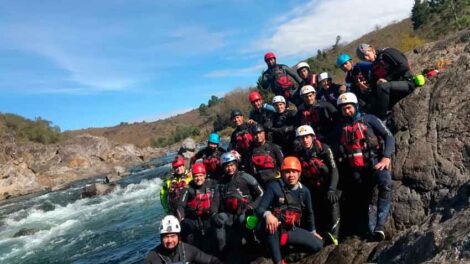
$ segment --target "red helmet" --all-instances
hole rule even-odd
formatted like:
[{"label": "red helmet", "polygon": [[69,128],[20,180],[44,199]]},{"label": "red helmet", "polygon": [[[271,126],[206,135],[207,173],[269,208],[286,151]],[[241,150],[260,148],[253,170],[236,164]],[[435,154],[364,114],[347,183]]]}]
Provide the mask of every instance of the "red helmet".
[{"label": "red helmet", "polygon": [[176,167],[184,166],[185,162],[184,158],[183,157],[178,155],[172,163],[173,170],[174,169],[178,168]]},{"label": "red helmet", "polygon": [[276,59],[276,57],[274,53],[273,52],[269,52],[265,54],[264,59],[266,61],[269,59],[273,58]]},{"label": "red helmet", "polygon": [[257,91],[251,91],[249,95],[249,101],[252,102],[257,100],[261,100],[262,99],[262,95]]},{"label": "red helmet", "polygon": [[193,163],[192,169],[192,173],[193,175],[198,174],[206,174],[206,169],[204,164],[200,163],[195,163],[194,165]]}]

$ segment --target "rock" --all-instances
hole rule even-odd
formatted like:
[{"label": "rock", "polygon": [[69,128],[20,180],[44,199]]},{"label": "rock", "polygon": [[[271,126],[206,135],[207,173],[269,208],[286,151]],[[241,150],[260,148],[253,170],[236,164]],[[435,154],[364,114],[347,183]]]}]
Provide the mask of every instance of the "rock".
[{"label": "rock", "polygon": [[35,234],[38,230],[31,228],[24,228],[20,230],[13,235],[14,238],[23,236],[27,236]]},{"label": "rock", "polygon": [[117,185],[112,183],[108,184],[99,183],[95,183],[88,186],[87,185],[81,195],[82,198],[87,198],[97,196],[106,195],[110,193],[116,189]]}]

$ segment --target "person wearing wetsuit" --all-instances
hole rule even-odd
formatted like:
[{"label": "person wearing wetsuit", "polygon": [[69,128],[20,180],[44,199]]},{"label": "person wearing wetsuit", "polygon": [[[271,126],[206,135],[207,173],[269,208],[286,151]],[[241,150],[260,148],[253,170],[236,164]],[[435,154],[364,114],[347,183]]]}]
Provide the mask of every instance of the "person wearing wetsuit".
[{"label": "person wearing wetsuit", "polygon": [[245,166],[247,172],[254,176],[259,183],[263,188],[266,187],[269,182],[274,181],[279,177],[279,169],[282,163],[283,158],[283,154],[279,147],[275,144],[271,143],[266,140],[266,135],[264,127],[258,124],[252,126],[251,134],[254,136],[254,143],[249,152],[246,161],[248,162]]},{"label": "person wearing wetsuit", "polygon": [[263,127],[267,127],[271,121],[273,113],[273,111],[269,110],[265,107],[264,108],[262,95],[257,91],[251,91],[249,95],[249,99],[251,106],[252,104],[252,109],[249,114],[249,118],[248,123],[250,125],[259,124],[263,126]]},{"label": "person wearing wetsuit", "polygon": [[219,182],[219,191],[221,200],[219,212],[214,219],[214,224],[216,227],[217,240],[220,252],[225,252],[230,246],[236,254],[240,248],[242,243],[242,237],[246,234],[245,221],[246,216],[251,215],[256,207],[260,199],[263,194],[263,190],[254,177],[242,171],[238,171],[238,160],[236,156],[230,152],[222,154],[221,161],[225,173]]},{"label": "person wearing wetsuit", "polygon": [[314,210],[317,230],[327,241],[336,245],[338,244],[338,240],[340,223],[340,207],[339,200],[341,193],[337,188],[339,179],[339,175],[334,156],[332,151],[328,145],[321,142],[316,138],[313,129],[307,124],[296,129],[296,135],[300,142],[301,148],[296,155],[299,159],[302,166],[301,181],[311,192],[312,198],[312,202]]},{"label": "person wearing wetsuit", "polygon": [[[350,173],[343,178],[350,180],[347,184],[347,192],[349,196],[345,200],[354,202],[351,206],[355,207],[352,213],[358,216],[364,216],[368,214],[368,230],[377,240],[381,240],[385,239],[385,226],[391,206],[392,198],[392,184],[390,168],[391,164],[391,157],[394,152],[395,144],[394,138],[392,134],[380,119],[373,115],[367,114],[363,114],[357,110],[358,99],[353,93],[344,93],[338,99],[338,106],[340,107],[343,117],[341,124],[341,134],[339,141],[341,145],[341,158]],[[377,212],[373,211],[372,195],[375,185],[378,189]],[[351,223],[357,226],[363,224],[363,223]]]},{"label": "person wearing wetsuit", "polygon": [[244,116],[240,110],[231,110],[231,120],[235,127],[235,128],[230,137],[229,150],[234,150],[238,152],[241,157],[242,162],[239,164],[243,167],[245,163],[244,159],[245,159],[253,141],[253,138],[250,132],[250,125],[244,121]]},{"label": "person wearing wetsuit", "polygon": [[192,168],[193,179],[183,191],[181,195],[181,199],[178,204],[177,211],[177,216],[181,223],[182,229],[181,236],[183,240],[207,252],[216,252],[216,246],[214,242],[215,238],[214,230],[211,227],[211,218],[218,212],[219,202],[220,199],[218,189],[215,181],[206,177],[207,173],[206,172],[205,164],[199,163],[195,163]]},{"label": "person wearing wetsuit", "polygon": [[189,183],[192,179],[192,175],[185,167],[185,160],[181,155],[177,155],[172,163],[173,172],[165,179],[160,190],[160,201],[163,208],[167,214],[175,214],[176,210],[177,204],[181,196],[182,191]]},{"label": "person wearing wetsuit", "polygon": [[220,162],[220,156],[227,151],[219,146],[220,142],[220,136],[216,133],[211,133],[208,138],[208,145],[204,148],[197,152],[191,159],[191,166],[197,159],[202,159],[202,162],[205,166],[207,173],[207,177],[216,180],[220,178],[223,173]]},{"label": "person wearing wetsuit", "polygon": [[262,89],[269,89],[276,95],[281,95],[288,101],[298,105],[301,101],[296,99],[294,96],[297,92],[301,80],[297,74],[289,67],[285,65],[277,63],[275,54],[272,52],[267,52],[264,57],[265,62],[269,69],[263,72],[260,82]]},{"label": "person wearing wetsuit", "polygon": [[328,102],[335,106],[336,106],[336,101],[339,95],[348,91],[346,85],[342,85],[338,84],[332,82],[332,78],[330,74],[327,72],[323,72],[317,75],[318,85],[318,92],[316,96],[316,99],[320,101]]},{"label": "person wearing wetsuit", "polygon": [[160,226],[160,241],[162,242],[149,252],[144,262],[146,264],[182,264],[186,263],[207,264],[221,264],[222,262],[215,257],[207,254],[195,247],[189,244],[180,241],[179,234],[181,230],[180,224],[177,218],[171,215],[167,215],[162,220]]},{"label": "person wearing wetsuit", "polygon": [[371,62],[372,64],[372,76],[371,84],[375,92],[375,100],[372,113],[382,120],[386,120],[388,110],[397,102],[411,93],[415,90],[415,85],[409,63],[405,55],[400,51],[394,48],[385,48],[376,50],[368,44],[360,44],[356,50],[356,53],[360,60]]},{"label": "person wearing wetsuit", "polygon": [[259,226],[261,232],[265,233],[267,241],[272,257],[274,264],[283,263],[281,252],[281,246],[292,245],[304,248],[309,253],[313,253],[319,251],[323,246],[323,238],[316,232],[315,225],[314,214],[310,195],[310,191],[299,182],[300,175],[302,170],[300,162],[296,157],[286,157],[282,165],[282,180],[270,183],[256,210],[256,215],[261,219],[265,219]]},{"label": "person wearing wetsuit", "polygon": [[293,142],[295,138],[294,135],[295,111],[290,109],[286,109],[286,101],[284,97],[280,96],[275,96],[272,101],[272,102],[277,112],[273,114],[272,121],[266,130],[272,134],[272,143],[273,143],[281,147],[283,153],[287,154],[285,155],[293,154],[295,148]]}]

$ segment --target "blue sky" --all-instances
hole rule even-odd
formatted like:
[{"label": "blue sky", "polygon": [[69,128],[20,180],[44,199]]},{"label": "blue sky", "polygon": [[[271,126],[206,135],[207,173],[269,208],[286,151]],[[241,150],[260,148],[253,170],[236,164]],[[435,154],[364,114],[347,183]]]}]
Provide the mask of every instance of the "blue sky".
[{"label": "blue sky", "polygon": [[383,26],[409,16],[413,0],[378,1],[366,0],[321,0],[307,1],[291,0],[277,1],[219,0],[197,1],[179,0],[169,1],[131,0],[69,1],[0,0],[0,111],[19,114],[28,118],[42,117],[51,121],[65,130],[92,127],[114,126],[121,122],[152,121],[194,108],[207,101],[212,94],[220,96],[237,87],[246,87],[256,83],[257,77],[264,68],[263,53],[271,50],[277,52],[278,62],[291,65],[334,43],[336,36],[341,34],[343,41],[350,41],[372,30],[376,25]]}]

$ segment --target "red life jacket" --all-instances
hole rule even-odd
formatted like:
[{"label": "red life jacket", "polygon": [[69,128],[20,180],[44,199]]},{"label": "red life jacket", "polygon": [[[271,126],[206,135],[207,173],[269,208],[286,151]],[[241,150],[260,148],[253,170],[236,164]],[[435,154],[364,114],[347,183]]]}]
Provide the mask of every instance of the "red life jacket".
[{"label": "red life jacket", "polygon": [[276,86],[280,87],[282,91],[282,95],[287,99],[291,97],[291,93],[290,90],[294,85],[294,84],[289,77],[286,71],[280,66],[279,65],[274,72]]},{"label": "red life jacket", "polygon": [[247,150],[250,146],[253,139],[252,135],[246,131],[242,131],[236,135],[236,150],[240,153],[242,153]]},{"label": "red life jacket", "polygon": [[225,208],[229,213],[237,215],[241,214],[246,207],[250,200],[248,196],[249,195],[243,195],[243,194],[238,187],[236,190],[227,192],[225,198]]},{"label": "red life jacket", "polygon": [[251,157],[251,162],[257,171],[268,169],[275,169],[276,165],[276,163],[275,159],[271,156],[271,152],[264,147],[262,147],[254,150]]},{"label": "red life jacket", "polygon": [[365,154],[369,154],[371,150],[379,148],[380,146],[378,137],[374,134],[373,130],[364,123],[362,119],[359,120],[354,122],[355,123],[345,125],[342,129],[342,133],[340,142],[342,146],[342,150],[343,154],[347,159],[349,163],[352,168],[361,168],[365,167],[366,163],[366,158],[370,158],[363,155]]},{"label": "red life jacket", "polygon": [[211,213],[210,210],[211,204],[212,192],[209,188],[205,188],[204,192],[199,191],[201,190],[196,190],[196,194],[192,200],[187,202],[187,208],[191,213],[194,216],[199,216],[208,215]]},{"label": "red life jacket", "polygon": [[302,171],[302,179],[308,181],[312,181],[316,187],[320,187],[322,180],[322,175],[329,170],[328,166],[316,155],[322,151],[322,147],[320,141],[314,140],[313,144],[314,152],[312,157],[306,158],[301,157]]},{"label": "red life jacket", "polygon": [[220,158],[216,156],[211,156],[207,157],[204,157],[203,159],[203,163],[205,166],[207,173],[212,173],[217,172],[217,171],[220,166]]},{"label": "red life jacket", "polygon": [[185,180],[181,179],[178,183],[176,180],[172,180],[170,184],[170,186],[168,190],[168,203],[170,208],[176,208],[176,205],[179,200],[180,200],[182,189],[187,186],[187,184]]},{"label": "red life jacket", "polygon": [[313,106],[313,111],[309,111],[312,107],[310,107],[301,112],[302,116],[301,121],[301,125],[311,125],[311,124],[320,122],[320,119],[318,111],[318,107],[314,107]]},{"label": "red life jacket", "polygon": [[[283,195],[277,198],[280,205],[272,210],[273,215],[281,222],[281,226],[286,230],[291,230],[292,228],[301,224],[302,210],[304,206],[302,203],[303,199],[303,194],[302,190],[298,190],[300,194],[298,198],[293,197],[288,190],[284,185],[282,181],[278,181],[279,185],[280,184]],[[301,184],[298,188],[302,188]]]}]

